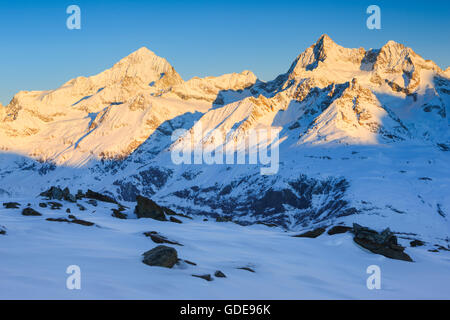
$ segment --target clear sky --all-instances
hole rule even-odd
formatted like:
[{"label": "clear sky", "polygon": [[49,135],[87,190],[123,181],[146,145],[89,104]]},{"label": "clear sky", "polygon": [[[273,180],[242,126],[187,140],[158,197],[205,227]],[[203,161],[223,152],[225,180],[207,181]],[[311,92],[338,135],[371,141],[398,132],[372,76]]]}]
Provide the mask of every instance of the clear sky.
[{"label": "clear sky", "polygon": [[[427,59],[432,59],[442,68],[447,68],[450,64],[450,0],[417,1],[413,0],[362,1],[288,1],[284,0],[234,1],[187,1],[99,0],[95,1],[73,0],[44,1],[0,0],[0,102],[6,105],[15,93],[21,90],[37,90],[52,89],[77,76],[89,76],[103,71],[125,56],[143,46],[166,58],[186,80],[194,76],[217,75],[249,69],[263,80],[270,80],[279,74],[286,72],[295,57],[318,39],[321,34],[326,33],[339,44],[348,47],[379,48],[389,40],[400,42],[412,48]],[[74,3],[80,7],[82,20],[81,30],[67,30],[66,25],[66,8]],[[381,8],[381,30],[369,30],[366,26],[366,8],[374,3]]]}]

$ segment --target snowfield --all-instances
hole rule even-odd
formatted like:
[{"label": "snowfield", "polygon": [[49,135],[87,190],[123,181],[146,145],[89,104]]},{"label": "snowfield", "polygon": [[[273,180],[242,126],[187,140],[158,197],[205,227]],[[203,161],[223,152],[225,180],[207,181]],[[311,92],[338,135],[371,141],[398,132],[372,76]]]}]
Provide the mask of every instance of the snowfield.
[{"label": "snowfield", "polygon": [[[0,237],[0,299],[7,299],[447,299],[450,295],[450,252],[428,252],[429,246],[405,249],[407,253],[414,259],[414,263],[393,260],[368,252],[354,243],[350,234],[340,234],[331,236],[326,233],[315,239],[290,237],[293,233],[260,225],[242,227],[231,222],[223,223],[205,221],[201,218],[189,219],[181,218],[183,224],[144,219],[119,220],[110,216],[113,205],[100,203],[97,208],[82,202],[88,211],[79,212],[74,204],[65,203],[60,211],[38,208],[43,217],[23,217],[18,209],[0,209],[1,224],[7,226],[7,234]],[[171,269],[148,266],[141,262],[143,253],[157,246],[150,238],[144,237],[143,232],[155,231],[184,246],[169,245],[178,251],[179,258],[195,262],[197,266],[182,263]],[[81,290],[70,290],[66,288],[66,268],[71,265],[78,265],[81,269]],[[365,284],[369,275],[365,272],[371,264],[381,267],[381,290],[369,290]],[[63,213],[68,207],[77,218],[93,222],[97,225],[89,227],[61,222],[49,222],[47,218],[68,217]],[[191,275],[213,274],[220,269],[228,278],[215,278],[211,283]],[[38,203],[37,199],[19,199],[21,203],[31,202],[34,208]],[[250,267],[254,273],[239,268]],[[400,239],[402,244],[407,245],[408,241]]]}]

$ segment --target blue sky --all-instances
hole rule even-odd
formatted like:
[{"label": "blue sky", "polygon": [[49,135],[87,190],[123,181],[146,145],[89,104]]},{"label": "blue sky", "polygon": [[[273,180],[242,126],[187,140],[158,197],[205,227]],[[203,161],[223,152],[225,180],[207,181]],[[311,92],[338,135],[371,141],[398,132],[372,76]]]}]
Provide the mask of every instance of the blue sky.
[{"label": "blue sky", "polygon": [[[8,3],[0,1],[0,102],[6,105],[15,93],[21,90],[40,90],[56,88],[68,80],[80,75],[87,76],[103,71],[125,56],[144,45],[160,56],[165,57],[186,80],[194,76],[218,75],[248,69],[264,80],[271,80],[277,75],[286,71],[295,57],[306,48],[315,42],[321,34],[326,33],[339,44],[348,47],[378,48],[391,39],[411,47],[425,58],[433,60],[444,69],[450,65],[450,0],[418,1],[327,1],[284,1],[245,1],[170,1],[103,0],[93,1],[30,1],[16,0]],[[72,4],[80,5],[82,17],[82,30],[67,30],[66,25],[66,8]],[[381,7],[382,30],[368,30],[366,26],[366,7],[375,3]]]}]

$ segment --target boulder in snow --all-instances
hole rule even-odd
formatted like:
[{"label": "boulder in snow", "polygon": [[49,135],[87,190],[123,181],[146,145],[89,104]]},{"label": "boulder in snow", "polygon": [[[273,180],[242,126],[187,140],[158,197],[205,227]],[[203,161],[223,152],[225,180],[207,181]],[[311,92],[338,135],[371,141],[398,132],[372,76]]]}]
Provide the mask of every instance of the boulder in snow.
[{"label": "boulder in snow", "polygon": [[31,208],[27,207],[29,208],[25,208],[22,212],[22,215],[27,216],[42,216],[42,214],[41,214],[35,210]]},{"label": "boulder in snow", "polygon": [[20,206],[20,204],[16,202],[5,202],[7,203],[3,203],[3,206],[7,209],[18,209]]}]

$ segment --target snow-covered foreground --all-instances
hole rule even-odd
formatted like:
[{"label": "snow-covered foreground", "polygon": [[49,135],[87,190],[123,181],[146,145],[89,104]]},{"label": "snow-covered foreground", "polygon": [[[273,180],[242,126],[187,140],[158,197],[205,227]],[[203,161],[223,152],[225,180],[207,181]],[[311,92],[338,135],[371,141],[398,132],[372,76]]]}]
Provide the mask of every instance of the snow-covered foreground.
[{"label": "snow-covered foreground", "polygon": [[[75,204],[64,203],[62,210],[51,210],[37,207],[41,199],[11,199],[22,204],[23,209],[27,203],[44,215],[39,217],[21,216],[22,209],[0,209],[0,226],[6,227],[7,235],[0,235],[0,299],[314,299],[318,298],[329,299],[449,299],[450,292],[450,251],[429,252],[430,245],[411,249],[405,239],[399,239],[415,262],[411,263],[389,259],[366,251],[354,243],[350,233],[331,236],[326,233],[316,239],[296,238],[279,228],[271,228],[261,225],[244,227],[231,223],[221,223],[196,217],[192,220],[181,218],[183,224],[156,221],[151,219],[133,219],[134,203],[126,203],[131,208],[126,212],[131,219],[121,220],[111,216],[111,208],[116,206],[99,202],[98,208],[81,201],[88,210],[80,212]],[[184,246],[169,245],[178,251],[179,258],[195,262],[197,266],[182,263],[171,269],[148,266],[141,262],[143,253],[157,246],[151,239],[142,234],[148,231],[155,231]],[[81,269],[81,290],[67,290],[66,285],[66,268],[71,265],[78,265]],[[369,290],[366,285],[367,266],[378,265],[381,269],[381,290]],[[90,221],[97,225],[89,227],[61,222],[49,222],[46,218],[67,218],[67,207],[79,219]],[[213,274],[220,269],[228,278],[215,278],[211,283],[191,275]],[[254,273],[239,268],[250,267]]]}]

